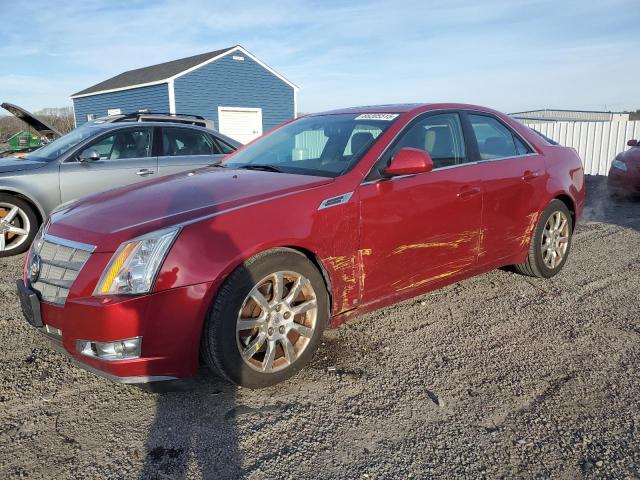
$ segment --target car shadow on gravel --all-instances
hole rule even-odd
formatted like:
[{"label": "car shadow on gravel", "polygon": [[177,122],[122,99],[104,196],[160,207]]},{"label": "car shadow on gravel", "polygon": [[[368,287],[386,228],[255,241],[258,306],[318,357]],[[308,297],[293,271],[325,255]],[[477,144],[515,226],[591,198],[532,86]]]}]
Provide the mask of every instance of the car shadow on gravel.
[{"label": "car shadow on gravel", "polygon": [[155,419],[147,435],[144,464],[140,475],[140,479],[170,478],[177,479],[195,476],[210,479],[239,478],[242,474],[239,441],[233,413],[236,409],[236,387],[217,379],[207,371],[203,371],[196,378],[157,384],[152,384],[143,388],[157,395]]},{"label": "car shadow on gravel", "polygon": [[[209,371],[201,371],[197,376],[188,379],[151,384],[141,387],[157,396],[155,417],[146,437],[144,462],[140,475],[141,479],[171,478],[176,479],[195,477],[209,479],[239,478],[242,474],[237,425],[233,413],[237,407],[236,396],[237,388],[216,378]],[[215,229],[215,216],[209,220],[207,235],[191,241],[194,256],[220,246],[232,258],[237,257],[238,249],[233,239],[221,229]],[[166,211],[184,211],[191,199],[198,196],[211,197],[211,193],[205,190],[199,191],[186,181],[185,188],[178,191],[173,198],[160,198],[156,201],[166,204]],[[192,176],[209,169],[187,173]],[[207,210],[206,214],[210,216],[214,212]],[[199,350],[198,345],[193,345],[194,350]]]},{"label": "car shadow on gravel", "polygon": [[586,203],[583,215],[582,222],[586,223],[595,222],[613,224],[640,231],[640,198],[612,196],[608,189],[606,176],[592,175],[585,176],[586,186]]}]

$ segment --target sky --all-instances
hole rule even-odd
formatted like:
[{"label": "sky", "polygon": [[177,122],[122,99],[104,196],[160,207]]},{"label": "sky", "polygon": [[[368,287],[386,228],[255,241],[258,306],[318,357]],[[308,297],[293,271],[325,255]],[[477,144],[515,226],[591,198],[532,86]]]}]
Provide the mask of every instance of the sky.
[{"label": "sky", "polygon": [[583,0],[367,1],[278,1],[130,0],[26,1],[0,0],[0,99],[34,110],[71,105],[69,95],[124,71],[239,44],[300,87],[299,111],[310,112],[356,105],[413,102],[453,101],[483,105],[507,112],[544,108],[621,111],[640,109],[640,3],[636,0],[609,0],[601,2]]}]

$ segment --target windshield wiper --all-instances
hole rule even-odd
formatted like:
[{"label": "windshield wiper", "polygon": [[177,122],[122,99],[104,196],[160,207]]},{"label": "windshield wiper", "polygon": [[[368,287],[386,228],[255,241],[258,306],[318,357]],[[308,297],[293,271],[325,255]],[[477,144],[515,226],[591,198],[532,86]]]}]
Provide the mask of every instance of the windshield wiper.
[{"label": "windshield wiper", "polygon": [[267,171],[281,173],[285,173],[280,169],[271,165],[265,164],[247,164],[238,167],[236,168],[241,169],[254,170]]}]

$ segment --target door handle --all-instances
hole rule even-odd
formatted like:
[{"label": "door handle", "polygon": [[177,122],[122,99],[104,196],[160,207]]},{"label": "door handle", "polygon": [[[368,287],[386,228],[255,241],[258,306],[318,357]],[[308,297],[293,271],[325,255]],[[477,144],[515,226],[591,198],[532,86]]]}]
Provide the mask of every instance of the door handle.
[{"label": "door handle", "polygon": [[461,188],[457,195],[459,198],[463,199],[472,197],[480,193],[481,189],[478,187],[472,187],[466,186]]},{"label": "door handle", "polygon": [[543,173],[540,171],[535,171],[527,170],[523,173],[522,178],[522,180],[527,181],[532,180],[540,176]]},{"label": "door handle", "polygon": [[148,169],[144,168],[146,169],[141,169],[135,173],[139,176],[143,176],[142,177],[154,174],[155,172],[152,170]]}]

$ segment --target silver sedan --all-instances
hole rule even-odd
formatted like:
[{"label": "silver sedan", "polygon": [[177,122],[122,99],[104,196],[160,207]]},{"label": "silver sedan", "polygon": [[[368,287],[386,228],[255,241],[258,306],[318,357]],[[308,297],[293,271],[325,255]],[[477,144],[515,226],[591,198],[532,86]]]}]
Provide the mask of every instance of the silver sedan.
[{"label": "silver sedan", "polygon": [[58,205],[80,197],[112,188],[217,163],[240,146],[238,142],[215,131],[198,126],[163,122],[125,122],[121,123],[88,123],[22,158],[11,157],[0,159],[0,257],[18,254],[27,250],[39,226]]}]

